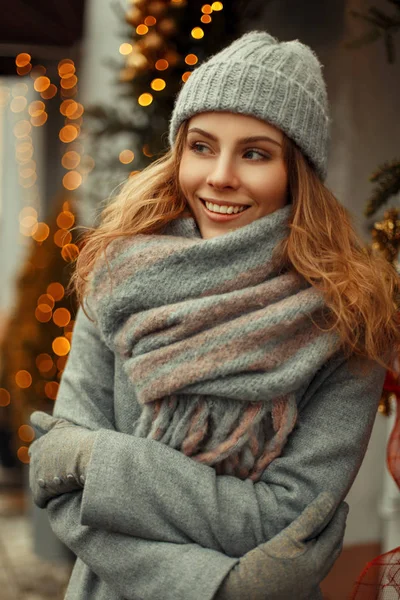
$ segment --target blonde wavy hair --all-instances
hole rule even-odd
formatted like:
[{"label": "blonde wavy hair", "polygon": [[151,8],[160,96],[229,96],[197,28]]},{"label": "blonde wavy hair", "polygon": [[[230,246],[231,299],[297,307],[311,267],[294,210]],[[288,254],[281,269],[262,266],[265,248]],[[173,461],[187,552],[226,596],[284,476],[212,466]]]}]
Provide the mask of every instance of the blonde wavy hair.
[{"label": "blonde wavy hair", "polygon": [[[371,358],[394,373],[394,360],[400,351],[399,302],[399,278],[394,268],[382,256],[374,254],[356,234],[349,213],[320,180],[314,169],[294,142],[284,134],[283,152],[288,171],[288,194],[293,207],[289,236],[278,246],[284,267],[299,273],[312,285],[323,293],[330,317],[327,329],[335,328],[347,353]],[[117,195],[102,212],[99,226],[86,232],[70,283],[70,291],[75,291],[81,305],[86,294],[89,276],[98,257],[104,254],[109,244],[117,237],[148,233],[156,233],[170,221],[188,213],[188,205],[179,187],[178,178],[179,166],[186,139],[188,124],[187,120],[180,126],[174,147],[143,170],[126,181]]]}]

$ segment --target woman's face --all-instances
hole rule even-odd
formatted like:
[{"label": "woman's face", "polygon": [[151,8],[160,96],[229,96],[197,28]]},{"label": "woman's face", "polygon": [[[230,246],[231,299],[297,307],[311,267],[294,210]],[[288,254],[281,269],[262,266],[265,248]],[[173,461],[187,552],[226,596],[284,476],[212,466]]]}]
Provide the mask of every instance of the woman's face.
[{"label": "woman's face", "polygon": [[[284,206],[287,202],[287,170],[283,158],[283,132],[277,128],[251,116],[222,112],[208,112],[195,115],[189,120],[187,136],[179,169],[179,184],[204,239],[209,239],[248,224]],[[228,213],[213,212],[216,206],[206,207],[205,201],[215,205],[227,207]],[[235,215],[229,207],[247,207],[241,212]]]}]

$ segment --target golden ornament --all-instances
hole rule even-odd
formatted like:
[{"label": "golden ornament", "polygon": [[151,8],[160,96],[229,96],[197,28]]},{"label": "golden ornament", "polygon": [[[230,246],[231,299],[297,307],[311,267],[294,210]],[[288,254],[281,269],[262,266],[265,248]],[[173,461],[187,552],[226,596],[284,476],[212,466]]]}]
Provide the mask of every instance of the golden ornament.
[{"label": "golden ornament", "polygon": [[373,250],[381,252],[389,262],[394,263],[398,255],[400,247],[400,225],[399,210],[393,208],[385,211],[383,220],[379,222],[375,222],[372,232],[372,237],[373,241],[372,246]]}]

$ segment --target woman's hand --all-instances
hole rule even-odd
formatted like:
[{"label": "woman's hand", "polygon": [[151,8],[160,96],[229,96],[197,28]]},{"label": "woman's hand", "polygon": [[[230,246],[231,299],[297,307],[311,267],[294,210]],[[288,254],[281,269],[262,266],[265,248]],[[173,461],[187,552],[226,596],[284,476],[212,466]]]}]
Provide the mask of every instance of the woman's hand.
[{"label": "woman's hand", "polygon": [[29,481],[35,504],[43,509],[49,500],[56,496],[83,488],[85,479],[86,471],[90,459],[96,432],[84,428],[62,419],[56,419],[43,412],[35,411],[31,417],[31,423],[42,435],[32,443],[29,449],[30,460]]},{"label": "woman's hand", "polygon": [[[214,597],[214,600],[242,600],[247,597],[256,600],[311,600],[318,586],[328,573],[341,552],[348,509],[348,505],[343,502],[331,519],[334,506],[333,498],[329,493],[323,492],[287,528],[270,540],[245,554],[229,573]],[[323,532],[317,535],[324,526]]]}]

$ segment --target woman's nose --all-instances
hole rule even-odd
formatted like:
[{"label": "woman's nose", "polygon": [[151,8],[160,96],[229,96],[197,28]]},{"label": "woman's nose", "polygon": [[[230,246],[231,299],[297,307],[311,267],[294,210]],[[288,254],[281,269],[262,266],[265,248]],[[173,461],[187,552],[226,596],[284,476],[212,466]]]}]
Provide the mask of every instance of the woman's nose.
[{"label": "woman's nose", "polygon": [[206,180],[207,184],[216,188],[223,188],[227,187],[238,188],[239,180],[233,161],[225,158],[221,157],[215,161],[212,166]]}]

